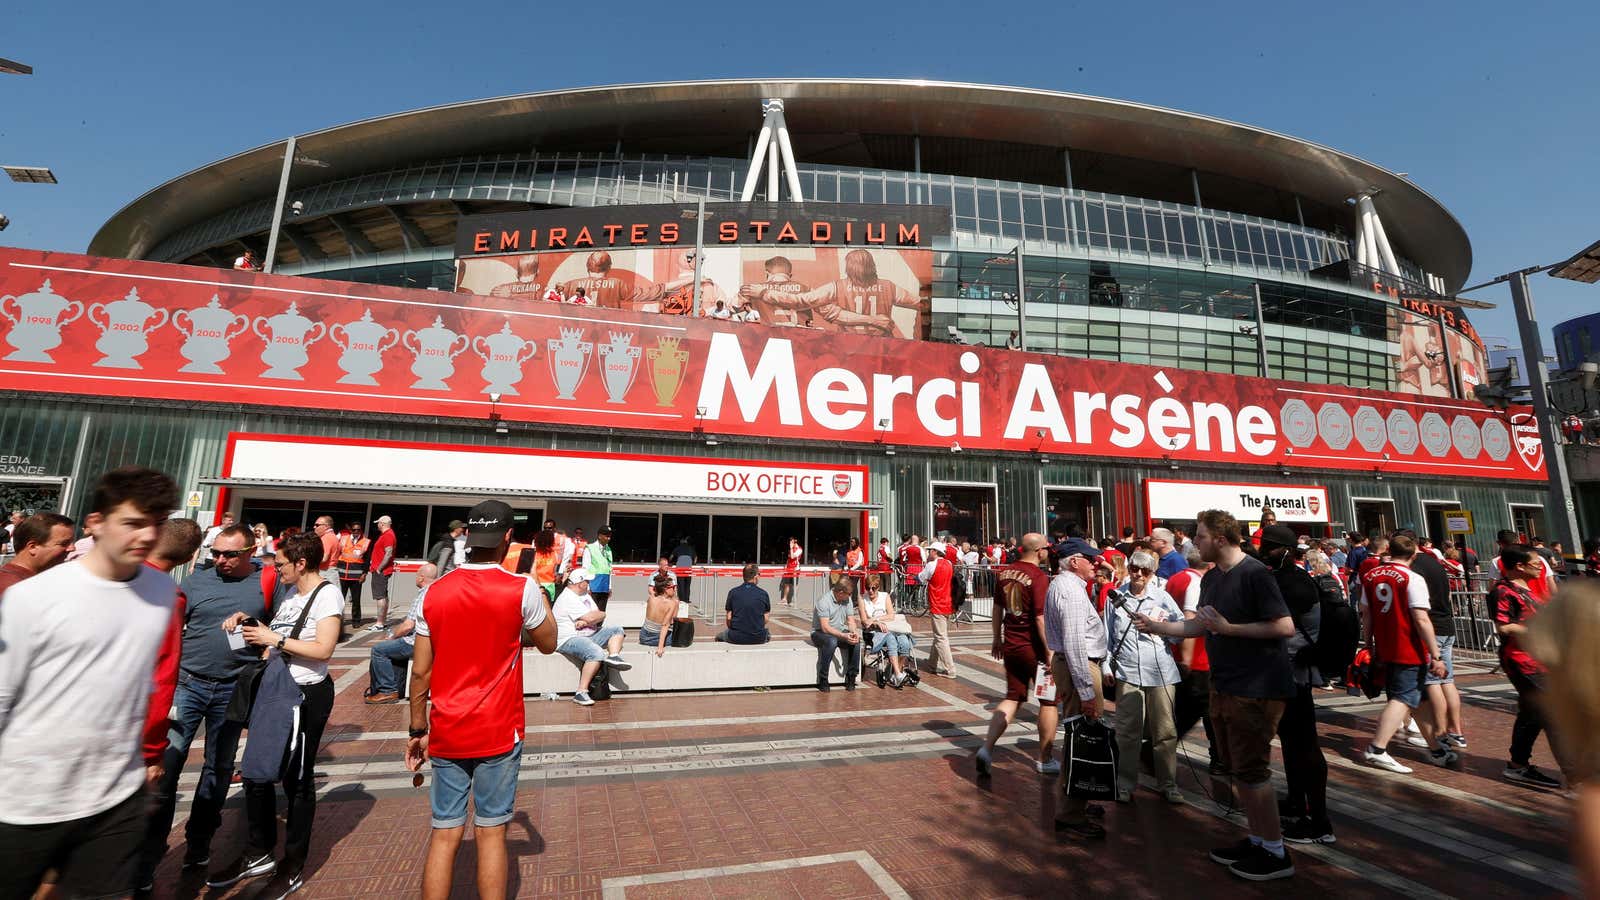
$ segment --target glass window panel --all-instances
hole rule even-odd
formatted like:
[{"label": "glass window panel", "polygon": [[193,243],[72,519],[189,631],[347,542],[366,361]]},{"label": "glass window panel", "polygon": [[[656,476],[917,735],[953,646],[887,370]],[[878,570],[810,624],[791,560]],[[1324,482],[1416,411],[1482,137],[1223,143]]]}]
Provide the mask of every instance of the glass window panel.
[{"label": "glass window panel", "polygon": [[981,219],[999,221],[999,200],[995,189],[979,187],[976,192],[978,208],[978,217]]},{"label": "glass window panel", "polygon": [[999,190],[998,195],[1000,207],[1000,220],[1010,222],[1021,222],[1021,198],[1016,192],[1009,190]]},{"label": "glass window panel", "polygon": [[761,516],[760,545],[758,563],[762,565],[783,565],[787,563],[788,542],[791,536],[804,544],[805,538],[805,519],[798,517]]},{"label": "glass window panel", "polygon": [[706,515],[684,514],[663,514],[658,554],[670,557],[674,565],[678,564],[677,555],[692,555],[696,562],[704,561],[708,541],[710,517]]},{"label": "glass window panel", "polygon": [[1064,229],[1066,224],[1066,213],[1064,205],[1052,197],[1042,203],[1043,220],[1050,229],[1060,228]]},{"label": "glass window panel", "polygon": [[840,175],[839,202],[844,203],[861,203],[861,180],[859,176],[847,175]]},{"label": "glass window panel", "polygon": [[891,179],[885,183],[885,202],[892,204],[903,204],[908,202],[907,183],[897,179]]},{"label": "glass window panel", "polygon": [[846,547],[852,534],[852,525],[850,520],[833,518],[808,518],[807,523],[808,537],[805,548],[805,563],[809,565],[829,565],[835,552]]},{"label": "glass window panel", "polygon": [[865,176],[862,183],[862,195],[864,203],[879,204],[884,202],[883,180],[879,177]]},{"label": "glass window panel", "polygon": [[711,533],[712,543],[708,558],[711,563],[730,565],[740,565],[757,561],[757,534],[758,518],[754,516],[738,516],[718,515],[713,517]]},{"label": "glass window panel", "polygon": [[615,562],[653,564],[659,559],[658,544],[658,516],[654,514],[612,512],[608,523],[613,529],[611,545]]},{"label": "glass window panel", "polygon": [[931,204],[948,208],[952,207],[953,199],[952,189],[948,184],[936,182],[931,185],[929,194]]},{"label": "glass window panel", "polygon": [[958,216],[973,217],[977,216],[977,205],[973,188],[962,186],[954,189],[955,211]]},{"label": "glass window panel", "polygon": [[832,173],[818,173],[815,199],[824,202],[836,202],[838,198],[838,178]]}]

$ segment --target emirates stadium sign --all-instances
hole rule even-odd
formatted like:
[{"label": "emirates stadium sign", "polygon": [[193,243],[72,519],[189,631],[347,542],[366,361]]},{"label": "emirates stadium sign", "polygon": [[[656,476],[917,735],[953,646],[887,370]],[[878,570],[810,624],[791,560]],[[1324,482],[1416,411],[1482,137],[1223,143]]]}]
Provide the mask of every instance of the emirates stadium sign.
[{"label": "emirates stadium sign", "polygon": [[486,420],[492,415],[536,424],[779,438],[783,440],[1049,453],[1054,455],[1532,480],[1544,478],[1545,459],[1529,445],[1524,408],[1503,415],[1469,403],[1417,396],[895,339],[826,326],[798,327],[540,303],[509,296],[473,296],[42,252],[0,249],[0,372],[19,390],[185,401],[222,394],[240,403],[274,407],[348,409]]}]

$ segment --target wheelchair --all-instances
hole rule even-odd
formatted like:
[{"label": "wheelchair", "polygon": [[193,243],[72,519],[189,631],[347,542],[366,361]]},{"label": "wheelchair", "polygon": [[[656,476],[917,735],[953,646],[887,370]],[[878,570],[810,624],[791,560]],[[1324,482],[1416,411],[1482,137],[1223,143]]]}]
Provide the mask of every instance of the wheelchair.
[{"label": "wheelchair", "polygon": [[[863,639],[866,645],[862,654],[862,679],[872,678],[880,689],[891,686],[894,671],[887,648],[873,653],[869,647],[877,632],[870,632],[863,635]],[[914,657],[907,656],[903,661],[903,670],[906,677],[900,687],[915,687],[921,682]]]}]

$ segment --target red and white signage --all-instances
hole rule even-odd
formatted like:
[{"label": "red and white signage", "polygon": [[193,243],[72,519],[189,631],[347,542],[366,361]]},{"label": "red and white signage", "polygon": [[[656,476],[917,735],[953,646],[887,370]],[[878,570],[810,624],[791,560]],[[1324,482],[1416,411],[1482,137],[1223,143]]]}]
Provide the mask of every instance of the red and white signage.
[{"label": "red and white signage", "polygon": [[1327,490],[1320,486],[1245,484],[1176,481],[1151,479],[1145,481],[1148,515],[1151,520],[1194,520],[1202,510],[1219,509],[1230,513],[1241,522],[1259,521],[1264,511],[1274,511],[1279,522],[1286,524],[1331,522]]},{"label": "red and white signage", "polygon": [[488,419],[489,415],[542,424],[756,436],[768,439],[1040,452],[1055,455],[1397,473],[1534,481],[1545,477],[1541,448],[1513,408],[1509,418],[1471,402],[842,333],[554,305],[511,298],[452,294],[33,251],[0,250],[0,341],[0,375],[19,390],[159,399],[224,398],[246,404]]},{"label": "red and white signage", "polygon": [[622,454],[583,453],[321,438],[287,435],[231,434],[224,469],[224,477],[296,484],[325,482],[331,473],[358,473],[363,488],[373,485],[426,486],[487,495],[588,495],[611,500],[666,497],[687,502],[746,502],[822,506],[861,506],[868,500],[867,468],[859,466],[832,466],[740,460],[728,461]]}]

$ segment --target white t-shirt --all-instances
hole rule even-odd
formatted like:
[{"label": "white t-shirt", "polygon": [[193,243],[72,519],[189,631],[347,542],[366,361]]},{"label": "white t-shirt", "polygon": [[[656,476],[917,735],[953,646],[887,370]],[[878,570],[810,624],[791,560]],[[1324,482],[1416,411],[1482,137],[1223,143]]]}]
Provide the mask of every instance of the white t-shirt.
[{"label": "white t-shirt", "polygon": [[466,561],[466,537],[462,536],[454,539],[454,565],[458,567],[462,566]]},{"label": "white t-shirt", "polygon": [[1197,571],[1190,579],[1182,598],[1173,598],[1181,601],[1181,607],[1184,612],[1197,612],[1199,607],[1201,582],[1203,573]]},{"label": "white t-shirt", "polygon": [[591,595],[586,592],[580,596],[569,588],[562,591],[552,606],[557,626],[557,635],[556,644],[558,648],[569,638],[579,635],[588,636],[593,634],[598,630],[595,626],[579,627],[576,623],[577,619],[598,608]]},{"label": "white t-shirt", "polygon": [[159,651],[172,620],[177,591],[172,578],[146,565],[127,583],[100,579],[80,563],[65,563],[8,588],[0,616],[0,768],[6,788],[0,791],[0,822],[22,825],[57,823],[90,817],[115,806],[143,788],[141,738]]},{"label": "white t-shirt", "polygon": [[883,591],[878,591],[873,597],[867,598],[864,602],[868,615],[873,618],[881,618],[886,614],[890,607],[889,595]]},{"label": "white t-shirt", "polygon": [[[337,586],[325,581],[313,593],[315,602],[298,637],[299,640],[312,641],[316,640],[318,621],[325,618],[342,616],[343,598]],[[289,638],[307,599],[297,593],[295,586],[290,586],[286,594],[279,599],[270,628],[284,638]],[[328,673],[328,661],[307,659],[290,655],[289,670],[296,683],[302,685],[316,684],[324,680]]]}]

